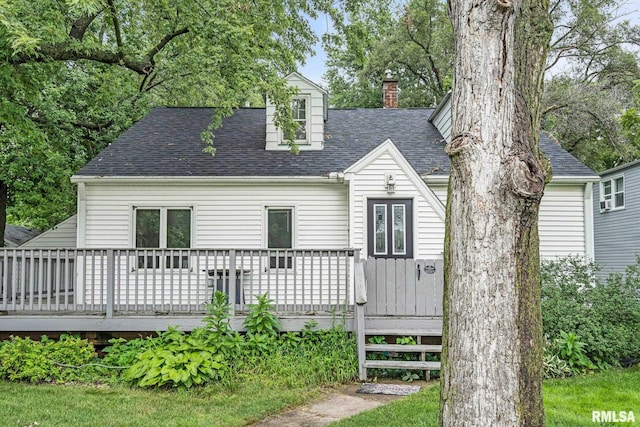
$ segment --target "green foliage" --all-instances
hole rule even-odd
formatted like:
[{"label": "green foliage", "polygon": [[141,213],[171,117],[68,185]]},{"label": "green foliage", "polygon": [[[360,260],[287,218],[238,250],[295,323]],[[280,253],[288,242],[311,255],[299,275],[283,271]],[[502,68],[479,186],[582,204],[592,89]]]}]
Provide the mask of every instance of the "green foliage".
[{"label": "green foliage", "polygon": [[566,258],[555,261],[544,261],[541,269],[542,289],[542,312],[544,332],[552,346],[558,340],[563,340],[563,333],[579,336],[584,345],[582,349],[590,361],[599,368],[619,365],[620,360],[628,358],[635,359],[640,358],[640,337],[637,333],[640,328],[640,301],[638,297],[640,290],[640,270],[638,264],[628,267],[626,275],[612,275],[603,283],[597,280],[595,274],[598,267],[579,258]]},{"label": "green foliage", "polygon": [[186,388],[224,379],[230,370],[223,355],[218,353],[216,347],[207,342],[202,334],[194,333],[187,335],[175,328],[170,328],[165,332],[161,334],[161,345],[156,348],[147,350],[139,355],[139,360],[124,373],[124,379],[140,387],[167,386]]},{"label": "green foliage", "polygon": [[39,382],[63,382],[85,380],[91,378],[91,370],[82,370],[77,368],[95,361],[96,355],[94,347],[86,340],[64,334],[59,340],[50,340],[44,335],[39,342],[28,338],[13,337],[0,346],[0,378],[16,381]]},{"label": "green foliage", "polygon": [[311,53],[316,37],[308,23],[326,3],[313,0],[238,2],[231,0],[176,0],[171,2],[114,0],[107,3],[94,0],[12,0],[0,2],[0,87],[4,88],[0,106],[0,180],[9,186],[9,196],[0,205],[8,204],[12,221],[40,227],[51,226],[75,211],[74,189],[68,178],[125,129],[138,120],[153,106],[215,106],[218,110],[210,128],[204,131],[204,140],[212,143],[214,130],[221,118],[232,114],[233,109],[267,96],[277,104],[276,119],[288,134],[296,127],[289,113],[291,92],[281,76],[295,69]]},{"label": "green foliage", "polygon": [[[140,354],[159,345],[161,341],[161,338],[139,338],[127,341],[125,338],[114,338],[109,340],[110,345],[104,348],[102,352],[106,353],[102,359],[102,364],[109,366],[125,367],[129,367],[136,363]],[[116,373],[119,371],[113,371]]]},{"label": "green foliage", "polygon": [[566,361],[562,360],[558,355],[552,353],[545,348],[545,352],[543,356],[543,376],[545,379],[558,378],[564,378],[569,376],[573,374],[572,370],[568,365]]},{"label": "green foliage", "polygon": [[244,326],[249,334],[262,334],[275,337],[282,328],[281,323],[277,316],[273,313],[274,307],[271,299],[268,298],[268,294],[266,293],[261,296],[256,296],[257,304],[253,304],[249,305],[249,312],[244,322]]},{"label": "green foliage", "polygon": [[567,362],[569,368],[574,374],[579,373],[584,373],[596,369],[596,367],[587,357],[585,353],[586,344],[582,342],[580,336],[570,332],[569,333],[562,331],[560,333],[560,338],[556,339],[554,346],[560,359]]}]

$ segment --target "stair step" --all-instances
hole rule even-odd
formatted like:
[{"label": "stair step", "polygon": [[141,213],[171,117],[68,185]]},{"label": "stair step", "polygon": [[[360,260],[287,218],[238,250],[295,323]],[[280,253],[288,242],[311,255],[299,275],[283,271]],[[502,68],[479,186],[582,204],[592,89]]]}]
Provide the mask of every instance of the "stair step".
[{"label": "stair step", "polygon": [[419,344],[411,345],[389,344],[366,344],[365,347],[366,351],[395,352],[422,352],[439,353],[443,350],[441,345],[435,345]]},{"label": "stair step", "polygon": [[386,368],[405,369],[428,370],[440,370],[441,366],[440,362],[428,361],[411,361],[389,360],[366,360],[364,363],[364,368]]},{"label": "stair step", "polygon": [[408,328],[396,329],[390,329],[376,328],[374,329],[365,329],[365,335],[368,336],[427,336],[439,337],[442,336],[442,329],[412,329]]}]

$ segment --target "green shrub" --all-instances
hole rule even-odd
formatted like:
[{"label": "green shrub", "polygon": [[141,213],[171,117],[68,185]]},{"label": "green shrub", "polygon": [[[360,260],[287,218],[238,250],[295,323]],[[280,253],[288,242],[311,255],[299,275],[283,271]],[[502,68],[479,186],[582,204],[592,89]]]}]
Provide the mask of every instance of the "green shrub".
[{"label": "green shrub", "polygon": [[139,355],[139,360],[124,373],[124,379],[135,385],[142,387],[159,386],[157,387],[168,386],[186,388],[214,381],[221,381],[228,373],[229,367],[222,354],[217,353],[217,348],[206,340],[206,335],[197,330],[189,335],[175,328],[169,328],[169,330],[161,334],[162,344],[146,351]]},{"label": "green shrub", "polygon": [[640,270],[638,265],[628,267],[625,275],[611,275],[603,284],[596,279],[597,266],[580,258],[569,257],[553,261],[544,261],[541,270],[542,294],[542,312],[544,333],[551,343],[562,339],[562,331],[580,336],[581,340],[585,345],[583,350],[588,359],[599,368],[619,365],[620,360],[628,358],[637,359],[640,355],[640,336],[637,332],[640,328],[640,301],[638,297],[640,288]]},{"label": "green shrub", "polygon": [[256,296],[257,304],[253,304],[249,305],[249,312],[244,322],[244,326],[249,334],[265,334],[273,337],[277,336],[282,327],[281,322],[274,312],[274,307],[271,299],[268,298],[268,294],[266,293],[261,296]]},{"label": "green shrub", "polygon": [[86,340],[67,335],[62,335],[59,340],[52,340],[43,335],[40,341],[35,341],[29,338],[12,337],[0,346],[0,378],[15,381],[42,382],[63,382],[95,379],[96,369],[92,364],[96,359],[95,347]]}]

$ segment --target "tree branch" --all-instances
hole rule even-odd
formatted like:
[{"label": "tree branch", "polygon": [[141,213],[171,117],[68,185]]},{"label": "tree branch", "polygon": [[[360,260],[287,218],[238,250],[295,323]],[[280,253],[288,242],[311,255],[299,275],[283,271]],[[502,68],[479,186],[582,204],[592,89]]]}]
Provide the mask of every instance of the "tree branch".
[{"label": "tree branch", "polygon": [[122,38],[119,20],[117,14],[115,6],[112,0],[108,0],[108,6],[112,17],[118,50],[121,50],[123,46]]},{"label": "tree branch", "polygon": [[69,35],[70,38],[81,42],[89,26],[102,11],[97,11],[99,12],[89,15],[85,14],[73,22]]},{"label": "tree branch", "polygon": [[154,56],[167,45],[170,41],[179,36],[185,34],[189,32],[189,27],[184,27],[177,30],[170,34],[168,34],[154,47],[147,53],[146,58],[149,63],[154,64]]}]

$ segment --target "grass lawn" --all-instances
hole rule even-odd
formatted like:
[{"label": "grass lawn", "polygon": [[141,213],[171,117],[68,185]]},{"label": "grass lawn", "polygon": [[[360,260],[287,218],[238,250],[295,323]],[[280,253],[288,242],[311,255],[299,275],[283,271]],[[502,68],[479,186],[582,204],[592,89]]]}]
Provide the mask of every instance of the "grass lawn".
[{"label": "grass lawn", "polygon": [[[609,425],[640,425],[640,367],[623,370],[612,370],[597,374],[562,380],[545,381],[543,394],[548,427],[564,427],[597,426],[599,423],[592,423],[592,411],[633,411],[637,423],[611,424]],[[368,427],[373,425],[398,426],[437,426],[438,420],[439,387],[435,385],[416,394],[333,424],[334,427]],[[380,420],[385,420],[383,425]]]},{"label": "grass lawn", "polygon": [[232,391],[222,391],[214,387],[188,391],[150,391],[125,387],[30,385],[0,381],[0,426],[30,427],[65,426],[81,427],[112,426],[182,426],[187,427],[208,426],[240,426],[278,412],[286,407],[298,405],[317,397],[320,389],[288,389],[258,382],[248,382]]}]

